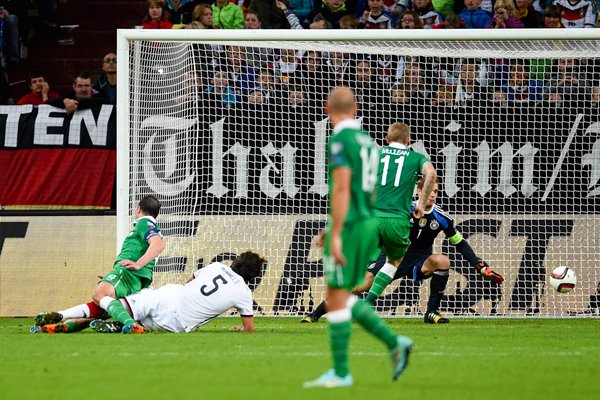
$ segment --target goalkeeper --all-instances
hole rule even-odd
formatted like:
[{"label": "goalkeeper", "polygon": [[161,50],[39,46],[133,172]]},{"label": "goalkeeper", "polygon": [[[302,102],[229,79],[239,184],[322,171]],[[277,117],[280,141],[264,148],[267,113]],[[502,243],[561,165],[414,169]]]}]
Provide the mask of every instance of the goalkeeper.
[{"label": "goalkeeper", "polygon": [[166,285],[156,289],[147,289],[135,294],[117,300],[127,309],[126,314],[118,321],[92,320],[77,320],[45,326],[39,332],[52,333],[65,332],[64,325],[72,322],[78,326],[75,330],[87,327],[88,322],[91,329],[101,333],[142,333],[150,331],[162,330],[172,332],[190,332],[230,309],[237,308],[242,320],[242,326],[234,327],[235,331],[253,332],[255,330],[253,316],[253,304],[252,293],[248,285],[262,274],[266,261],[256,253],[248,251],[235,258],[230,267],[218,261],[196,271],[186,285],[177,284]]},{"label": "goalkeeper", "polygon": [[[449,240],[473,267],[485,278],[497,284],[502,284],[503,276],[492,270],[485,261],[476,256],[472,248],[455,227],[453,220],[439,205],[435,204],[438,192],[438,186],[437,181],[426,201],[424,217],[417,219],[412,214],[416,206],[414,201],[410,210],[411,216],[410,245],[397,270],[385,265],[386,257],[382,254],[379,258],[369,269],[366,273],[364,284],[354,289],[355,295],[370,289],[367,299],[373,305],[389,283],[402,277],[409,277],[419,284],[422,280],[430,278],[430,294],[424,319],[425,323],[439,324],[448,323],[448,319],[440,315],[438,310],[445,290],[449,275],[450,263],[448,256],[441,254],[434,254],[432,250],[434,240],[441,231],[445,233]],[[326,305],[323,301],[314,311],[303,318],[300,322],[315,322],[326,313]],[[417,195],[421,194],[425,179],[421,178],[417,183]],[[378,284],[373,285],[374,281]]]}]

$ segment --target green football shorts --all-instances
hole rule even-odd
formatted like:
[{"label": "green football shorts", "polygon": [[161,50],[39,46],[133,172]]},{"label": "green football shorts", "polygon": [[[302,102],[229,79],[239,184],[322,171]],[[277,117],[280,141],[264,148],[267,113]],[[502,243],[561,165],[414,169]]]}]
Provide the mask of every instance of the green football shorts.
[{"label": "green football shorts", "polygon": [[124,297],[130,294],[138,292],[142,289],[148,287],[150,283],[147,279],[137,275],[120,264],[116,263],[113,268],[109,273],[105,274],[102,280],[108,282],[114,287],[116,298]]},{"label": "green football shorts", "polygon": [[374,218],[354,222],[349,225],[345,225],[342,232],[342,252],[346,259],[346,265],[342,266],[336,263],[331,255],[329,238],[330,236],[330,227],[328,224],[325,240],[323,263],[325,276],[328,287],[346,289],[350,291],[359,285],[363,283],[366,270],[370,261],[375,258],[379,252],[378,245],[377,229],[378,221]]},{"label": "green football shorts", "polygon": [[404,217],[399,218],[391,217],[378,217],[378,232],[379,242],[382,252],[391,260],[399,260],[404,256],[410,244],[410,239],[409,239],[411,227],[410,221]]}]

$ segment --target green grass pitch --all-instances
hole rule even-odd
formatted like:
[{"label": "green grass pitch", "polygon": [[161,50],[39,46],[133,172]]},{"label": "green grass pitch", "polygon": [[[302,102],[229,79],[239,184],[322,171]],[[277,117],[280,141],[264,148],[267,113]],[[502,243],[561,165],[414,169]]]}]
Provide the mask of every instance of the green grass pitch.
[{"label": "green grass pitch", "polygon": [[0,396],[4,399],[27,399],[55,397],[62,399],[215,399],[369,399],[374,400],[415,399],[598,399],[600,395],[600,319],[532,319],[522,320],[492,319],[453,319],[449,325],[432,326],[415,319],[394,319],[388,321],[395,331],[411,336],[416,344],[408,368],[397,382],[390,381],[391,368],[385,347],[355,324],[351,345],[350,365],[355,381],[354,387],[341,389],[302,389],[303,381],[315,378],[330,366],[326,323],[300,324],[298,318],[256,318],[257,333],[251,334],[228,332],[229,327],[239,324],[239,318],[219,318],[192,334],[155,333],[144,335],[97,334],[89,330],[73,334],[31,334],[27,331],[33,319],[0,319]]}]

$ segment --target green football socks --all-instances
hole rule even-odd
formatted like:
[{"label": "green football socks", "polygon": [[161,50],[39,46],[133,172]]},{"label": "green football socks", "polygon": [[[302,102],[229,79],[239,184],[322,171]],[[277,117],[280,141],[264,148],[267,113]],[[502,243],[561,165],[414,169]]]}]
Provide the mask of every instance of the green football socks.
[{"label": "green football socks", "polygon": [[336,375],[343,378],[349,374],[348,353],[349,344],[352,328],[351,316],[347,309],[332,312],[328,314],[329,328],[330,344],[333,360],[333,364]]},{"label": "green football socks", "polygon": [[390,329],[383,319],[380,318],[375,312],[372,307],[368,305],[365,301],[359,300],[353,305],[351,310],[353,319],[359,323],[362,327],[385,343],[388,349],[393,349],[397,344],[396,334]]},{"label": "green football socks", "polygon": [[113,300],[108,306],[106,310],[111,316],[119,321],[125,325],[134,323],[135,321],[128,312],[123,305],[119,300]]},{"label": "green football socks", "polygon": [[393,275],[391,276],[385,272],[384,273],[383,268],[377,274],[374,279],[373,283],[369,292],[366,299],[370,304],[374,305],[378,297],[382,294],[385,289],[391,282],[393,278]]}]

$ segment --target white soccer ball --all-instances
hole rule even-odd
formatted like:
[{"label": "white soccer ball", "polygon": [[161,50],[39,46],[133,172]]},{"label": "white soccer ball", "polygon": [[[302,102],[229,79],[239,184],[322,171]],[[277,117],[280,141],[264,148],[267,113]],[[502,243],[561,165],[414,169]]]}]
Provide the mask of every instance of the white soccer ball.
[{"label": "white soccer ball", "polygon": [[551,274],[550,279],[550,284],[557,292],[562,293],[566,293],[571,291],[575,286],[577,281],[576,276],[574,270],[565,266],[561,266],[554,269]]}]

